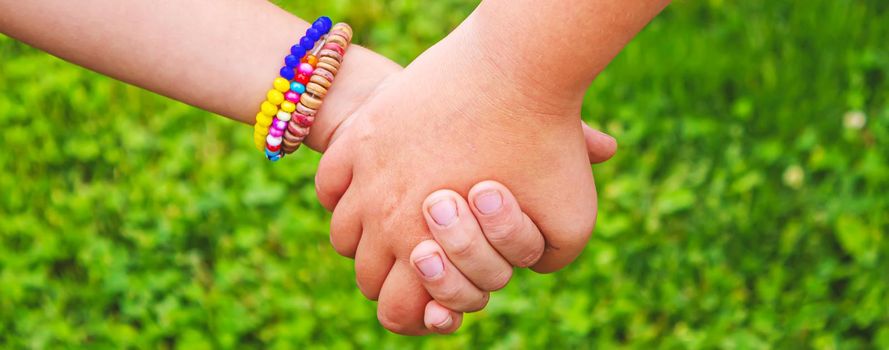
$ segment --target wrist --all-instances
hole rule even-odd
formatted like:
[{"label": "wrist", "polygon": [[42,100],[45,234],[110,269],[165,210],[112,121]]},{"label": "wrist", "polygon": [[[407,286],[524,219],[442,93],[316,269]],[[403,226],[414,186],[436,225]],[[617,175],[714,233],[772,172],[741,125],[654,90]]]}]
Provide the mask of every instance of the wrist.
[{"label": "wrist", "polygon": [[577,62],[567,62],[554,58],[550,50],[558,50],[552,45],[547,45],[545,40],[556,40],[545,36],[535,37],[516,30],[510,26],[501,23],[504,15],[484,8],[487,3],[482,3],[477,10],[473,12],[459,29],[465,40],[464,45],[468,51],[476,55],[475,60],[492,76],[507,82],[511,86],[521,89],[531,102],[540,104],[548,110],[574,109],[579,108],[591,80],[575,71]]},{"label": "wrist", "polygon": [[503,112],[490,115],[504,118],[509,121],[526,122],[530,119],[552,122],[564,120],[576,125],[585,89],[572,87],[563,80],[554,80],[545,75],[537,74],[540,63],[531,63],[533,59],[520,54],[503,54],[509,48],[498,40],[491,40],[492,36],[482,30],[474,14],[444,40],[431,49],[443,54],[440,61],[425,69],[451,70],[446,76],[458,76],[463,77],[456,87],[465,93],[470,93],[478,103],[486,103]]},{"label": "wrist", "polygon": [[343,63],[325,99],[325,103],[318,112],[311,132],[306,138],[304,142],[308,147],[319,152],[324,152],[343,126],[347,125],[348,121],[357,109],[367,101],[385,80],[402,69],[398,64],[365,48],[353,45],[344,57]]}]

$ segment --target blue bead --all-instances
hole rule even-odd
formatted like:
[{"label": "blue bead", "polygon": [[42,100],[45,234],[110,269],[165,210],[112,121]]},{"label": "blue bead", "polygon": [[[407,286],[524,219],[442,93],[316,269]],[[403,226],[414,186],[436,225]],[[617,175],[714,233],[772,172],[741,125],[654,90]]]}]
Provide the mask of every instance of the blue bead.
[{"label": "blue bead", "polygon": [[280,156],[281,155],[281,151],[280,150],[275,152],[270,151],[267,147],[265,150],[265,152],[266,156],[270,159],[276,156]]},{"label": "blue bead", "polygon": [[295,76],[295,74],[294,69],[290,67],[285,66],[281,68],[280,72],[280,76],[288,80],[293,80]]},{"label": "blue bead", "polygon": [[315,41],[308,37],[304,37],[300,39],[300,47],[301,47],[307,51],[311,50],[314,47]]},{"label": "blue bead", "polygon": [[300,58],[294,55],[290,55],[286,56],[284,61],[286,66],[292,68],[293,68],[297,67],[300,63]]},{"label": "blue bead", "polygon": [[294,81],[295,82],[291,82],[290,89],[292,91],[298,93],[296,94],[301,94],[305,92],[306,88],[304,85],[298,82]]},{"label": "blue bead", "polygon": [[306,30],[306,36],[314,41],[316,41],[321,38],[322,33],[317,30],[313,28],[310,28]]},{"label": "blue bead", "polygon": [[326,34],[329,30],[323,22],[322,22],[317,21],[312,24],[312,28],[316,29],[319,33],[323,33]]},{"label": "blue bead", "polygon": [[303,57],[306,53],[306,49],[303,49],[298,43],[297,45],[293,45],[290,50],[291,54],[299,58]]},{"label": "blue bead", "polygon": [[325,16],[320,16],[316,21],[324,24],[326,29],[325,32],[330,30],[332,27],[333,23],[331,19],[329,17]]}]

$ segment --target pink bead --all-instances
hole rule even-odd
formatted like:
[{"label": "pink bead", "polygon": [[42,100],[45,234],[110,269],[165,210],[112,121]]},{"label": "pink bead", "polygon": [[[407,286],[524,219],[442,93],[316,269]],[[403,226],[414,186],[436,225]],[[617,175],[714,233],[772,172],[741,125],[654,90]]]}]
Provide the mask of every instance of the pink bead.
[{"label": "pink bead", "polygon": [[269,131],[269,135],[277,138],[278,137],[282,137],[284,133],[284,131],[280,129],[272,128],[270,128]]},{"label": "pink bead", "polygon": [[298,125],[302,127],[311,127],[313,123],[314,119],[314,117],[312,117],[297,113],[294,112],[292,115]]},{"label": "pink bead", "polygon": [[290,123],[288,126],[288,130],[287,130],[291,135],[296,136],[296,137],[301,139],[306,137],[309,133],[309,128],[303,127],[300,126],[295,123]]},{"label": "pink bead", "polygon": [[306,63],[301,63],[298,68],[298,72],[309,76],[311,75],[314,69],[310,64]]},{"label": "pink bead", "polygon": [[285,130],[287,126],[288,122],[279,120],[280,119],[274,118],[270,129],[272,129]]},{"label": "pink bead", "polygon": [[289,91],[285,93],[285,99],[295,104],[299,102],[300,96],[299,94],[293,91]]}]

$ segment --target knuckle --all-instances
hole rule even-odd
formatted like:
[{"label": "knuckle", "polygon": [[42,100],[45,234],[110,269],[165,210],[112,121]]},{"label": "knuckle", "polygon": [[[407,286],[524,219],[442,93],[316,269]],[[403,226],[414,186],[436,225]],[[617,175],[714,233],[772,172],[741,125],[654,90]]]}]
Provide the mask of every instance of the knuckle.
[{"label": "knuckle", "polygon": [[475,299],[465,310],[465,312],[473,312],[478,311],[484,309],[490,299],[490,294],[486,292],[479,297]]},{"label": "knuckle", "polygon": [[573,245],[580,244],[585,244],[590,238],[595,227],[596,219],[595,213],[585,216],[576,221],[576,224],[568,230],[567,234],[566,241]]},{"label": "knuckle", "polygon": [[510,268],[499,272],[495,274],[495,276],[485,283],[482,288],[486,291],[494,291],[499,290],[503,288],[508,284],[511,279],[513,272],[514,271]]},{"label": "knuckle", "polygon": [[516,261],[516,266],[523,268],[531,266],[535,264],[539,261],[543,254],[543,247],[540,249],[533,249],[529,251],[525,254],[523,254],[523,257]]},{"label": "knuckle", "polygon": [[374,301],[379,299],[380,292],[380,288],[373,288],[369,286],[369,283],[366,283],[367,278],[366,274],[361,272],[356,264],[356,284],[361,293],[368,299]]},{"label": "knuckle", "polygon": [[565,222],[570,222],[570,226],[541,227],[541,234],[546,238],[546,250],[559,250],[564,248],[579,247],[585,245],[592,235],[596,221],[596,214],[594,210],[588,214],[572,218]]},{"label": "knuckle", "polygon": [[328,179],[328,173],[333,171],[331,161],[328,157],[322,156],[319,162],[314,181],[315,181],[315,185],[316,193],[320,194],[325,193],[329,190]]},{"label": "knuckle", "polygon": [[330,239],[330,243],[336,253],[344,257],[350,258],[354,259],[355,255],[355,249],[352,247],[344,243],[338,242],[339,240],[335,234],[333,230],[331,230]]},{"label": "knuckle", "polygon": [[471,293],[464,293],[463,289],[458,287],[448,287],[440,289],[437,294],[436,292],[435,300],[453,310],[463,312],[473,312],[483,309],[489,299],[487,291],[481,294],[483,295],[476,296]]},{"label": "knuckle", "polygon": [[379,298],[379,291],[377,290],[372,289],[368,287],[363,287],[361,283],[359,281],[358,286],[358,287],[362,294],[369,300],[373,301],[377,301]]},{"label": "knuckle", "polygon": [[435,299],[444,305],[448,305],[455,306],[460,304],[461,298],[461,288],[450,284],[443,284],[438,290],[435,296]]},{"label": "knuckle", "polygon": [[500,222],[491,222],[486,224],[482,223],[482,228],[485,234],[490,240],[498,242],[503,241],[509,241],[515,239],[518,235],[521,228],[520,224],[510,221],[502,221]]},{"label": "knuckle", "polygon": [[412,331],[412,327],[403,321],[404,318],[393,315],[389,312],[382,308],[378,308],[377,315],[378,320],[383,327],[388,330],[395,333],[400,334],[408,334]]},{"label": "knuckle", "polygon": [[349,223],[343,218],[343,213],[339,211],[335,211],[331,219],[329,239],[331,245],[338,254],[345,257],[354,258],[357,248],[357,243],[360,238],[359,232],[357,232],[355,227],[350,227]]},{"label": "knuckle", "polygon": [[455,259],[465,259],[471,257],[475,249],[476,244],[476,240],[472,238],[466,238],[462,239],[455,239],[449,240],[445,243],[447,254]]}]

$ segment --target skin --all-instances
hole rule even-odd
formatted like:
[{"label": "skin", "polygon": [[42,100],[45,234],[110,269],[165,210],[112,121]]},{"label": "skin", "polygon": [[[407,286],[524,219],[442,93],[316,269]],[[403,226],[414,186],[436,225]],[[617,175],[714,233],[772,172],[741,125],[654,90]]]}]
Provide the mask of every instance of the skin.
[{"label": "skin", "polygon": [[[542,256],[522,256],[511,264],[530,264],[535,271],[550,272],[567,265],[579,254],[592,231],[596,215],[596,193],[578,120],[583,93],[594,77],[640,29],[668,4],[664,1],[632,1],[602,0],[576,3],[569,12],[547,3],[531,1],[485,1],[461,26],[410,64],[405,70],[393,76],[336,131],[319,167],[317,187],[322,202],[334,208],[330,240],[340,254],[355,256],[358,287],[367,297],[379,300],[378,319],[387,328],[401,334],[425,334],[430,326],[413,311],[423,308],[441,319],[440,305],[459,312],[477,311],[487,304],[489,293],[507,281],[509,265],[490,260],[482,273],[499,277],[494,283],[444,290],[438,284],[467,284],[458,276],[443,274],[423,280],[416,272],[433,265],[440,270],[465,269],[462,258],[476,252],[490,252],[480,238],[449,249],[465,253],[438,267],[423,258],[445,255],[424,243],[422,254],[412,254],[414,247],[430,238],[430,232],[416,229],[431,215],[429,208],[418,212],[413,204],[439,188],[449,188],[459,196],[474,197],[470,190],[479,178],[495,179],[509,188],[547,243]],[[407,292],[425,284],[433,295]],[[468,216],[473,208],[460,206],[456,211]],[[433,296],[439,305],[428,306]],[[430,325],[448,329],[450,324]],[[523,234],[534,238],[534,231]]]},{"label": "skin", "polygon": [[[294,33],[303,33],[309,24],[265,1],[247,0],[130,1],[119,3],[80,1],[43,0],[23,1],[0,0],[0,32],[28,43],[69,61],[118,79],[238,121],[251,124],[258,107],[276,74],[281,62],[282,48],[288,48],[295,40]],[[321,152],[325,151],[337,130],[394,77],[401,76],[401,67],[387,59],[357,45],[352,45],[337,76],[337,84],[329,91],[306,145]],[[459,283],[426,283],[431,293],[440,294],[445,287],[465,294],[476,286],[499,287],[508,280],[502,273],[490,276],[479,273],[478,268],[498,261],[500,269],[525,265],[517,255],[541,255],[543,235],[518,237],[514,240],[494,240],[488,249],[455,259],[453,264],[469,269],[465,277],[459,269],[449,268],[443,273]],[[451,264],[446,255],[453,253],[448,241],[463,236],[479,238],[509,225],[539,233],[533,222],[493,221],[480,217],[474,227],[475,218],[463,211],[460,216],[460,227],[451,229],[452,235],[436,235],[444,244],[444,249],[431,241],[415,247],[421,256],[430,249],[438,249],[444,263]],[[460,313],[448,309],[433,300],[426,305],[410,310],[415,326],[422,326],[425,317],[429,330],[446,333],[459,327]],[[613,155],[616,145],[613,139],[583,125],[583,133],[591,162],[603,161]],[[495,187],[503,193],[504,204],[501,216],[512,218],[524,217],[510,192],[501,185],[482,181],[479,188]],[[464,209],[472,205],[454,192],[443,192],[416,199],[415,203],[428,203],[446,194]],[[423,286],[413,285],[414,289],[404,289],[407,294],[424,294]],[[325,197],[326,192],[320,191],[322,202],[330,203],[340,198]],[[426,229],[432,232],[444,232],[435,228],[433,220]],[[51,18],[53,25],[50,31],[44,24]],[[256,18],[262,18],[263,26],[256,26]],[[416,271],[403,271],[407,275],[413,275]]]},{"label": "skin", "polygon": [[[427,303],[423,319],[425,327],[431,331],[443,334],[452,333],[458,329],[462,321],[462,313],[451,310],[434,299],[456,303],[472,302],[476,290],[491,291],[504,287],[511,277],[513,267],[526,267],[534,263],[544,253],[544,238],[537,227],[521,209],[514,195],[503,185],[495,181],[484,181],[472,187],[466,199],[452,190],[439,190],[428,196],[424,202],[424,218],[435,240],[424,240],[413,249],[409,259],[417,266],[417,261],[428,261],[432,258],[440,259],[441,273],[432,277],[425,275],[418,267],[414,270],[433,299]],[[616,145],[610,136],[592,130],[584,133],[588,146],[590,163],[599,163],[608,160],[616,150]],[[492,209],[487,198],[498,198],[499,207]],[[482,209],[475,203],[482,203]],[[448,208],[442,212],[442,205]]]}]

